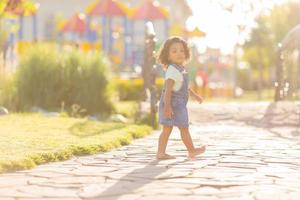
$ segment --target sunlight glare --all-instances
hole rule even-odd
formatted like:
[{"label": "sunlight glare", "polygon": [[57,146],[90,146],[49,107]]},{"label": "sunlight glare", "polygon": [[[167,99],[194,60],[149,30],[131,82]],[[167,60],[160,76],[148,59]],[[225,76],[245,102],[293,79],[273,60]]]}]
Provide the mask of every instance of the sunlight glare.
[{"label": "sunlight glare", "polygon": [[[256,6],[252,9],[249,5],[249,0],[201,0],[188,0],[188,2],[191,7],[193,12],[193,16],[189,17],[186,23],[187,30],[192,30],[197,27],[206,33],[206,37],[199,42],[199,40],[195,40],[197,45],[201,45],[200,49],[204,49],[203,45],[213,48],[220,48],[223,53],[227,54],[232,53],[234,45],[238,43],[242,44],[249,35],[251,29],[255,24],[254,18],[260,13],[265,10],[270,10],[275,4],[280,5],[288,0],[251,0],[251,3]],[[245,13],[249,13],[246,16]]]}]

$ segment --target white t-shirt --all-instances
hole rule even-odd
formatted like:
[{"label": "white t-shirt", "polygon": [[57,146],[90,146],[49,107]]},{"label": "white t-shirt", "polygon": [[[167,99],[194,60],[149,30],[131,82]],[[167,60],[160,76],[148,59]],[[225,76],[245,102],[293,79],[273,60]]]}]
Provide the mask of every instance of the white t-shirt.
[{"label": "white t-shirt", "polygon": [[173,66],[171,65],[169,65],[165,74],[165,80],[170,79],[171,79],[175,81],[173,89],[173,91],[178,91],[181,87],[183,83],[183,77],[182,73]]}]

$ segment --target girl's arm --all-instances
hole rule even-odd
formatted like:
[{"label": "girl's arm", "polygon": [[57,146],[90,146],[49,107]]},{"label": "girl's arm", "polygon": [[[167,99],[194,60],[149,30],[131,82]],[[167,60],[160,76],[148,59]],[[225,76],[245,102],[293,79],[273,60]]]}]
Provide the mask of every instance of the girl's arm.
[{"label": "girl's arm", "polygon": [[166,88],[164,100],[165,107],[164,108],[164,116],[167,118],[171,118],[171,117],[173,113],[172,106],[171,106],[172,90],[174,86],[175,82],[175,81],[171,79],[167,79],[166,82]]},{"label": "girl's arm", "polygon": [[191,96],[196,99],[199,103],[202,103],[203,102],[203,98],[196,93],[190,88],[189,87],[189,92],[190,96]]}]

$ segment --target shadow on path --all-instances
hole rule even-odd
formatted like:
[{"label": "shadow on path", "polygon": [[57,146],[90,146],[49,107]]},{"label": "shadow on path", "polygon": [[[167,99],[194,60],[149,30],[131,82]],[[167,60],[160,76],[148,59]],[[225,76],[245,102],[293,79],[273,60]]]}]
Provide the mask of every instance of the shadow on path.
[{"label": "shadow on path", "polygon": [[127,174],[119,179],[119,181],[107,189],[97,196],[92,197],[87,199],[103,199],[116,200],[122,196],[123,195],[128,194],[132,194],[135,190],[140,188],[147,184],[152,182],[155,181],[157,176],[165,172],[170,168],[175,165],[176,165],[187,162],[189,160],[187,159],[178,161],[174,160],[174,162],[166,161],[169,163],[161,164],[160,163],[165,161],[162,161],[154,160],[150,162],[145,166],[142,168],[137,169]]},{"label": "shadow on path", "polygon": [[[244,119],[239,120],[244,122],[249,125],[265,129],[271,133],[272,133],[278,137],[281,138],[294,141],[296,138],[300,136],[299,125],[300,127],[300,109],[298,112],[298,107],[292,112],[284,107],[280,106],[281,105],[276,102],[271,102],[266,109],[264,113],[262,118],[259,119],[255,118],[255,115]],[[289,135],[294,137],[283,136],[285,135],[278,132],[281,130],[276,130],[276,128],[281,128],[283,127],[290,127],[290,133]],[[285,119],[290,117],[290,115],[298,115],[295,117],[299,117],[295,120],[285,121]]]}]

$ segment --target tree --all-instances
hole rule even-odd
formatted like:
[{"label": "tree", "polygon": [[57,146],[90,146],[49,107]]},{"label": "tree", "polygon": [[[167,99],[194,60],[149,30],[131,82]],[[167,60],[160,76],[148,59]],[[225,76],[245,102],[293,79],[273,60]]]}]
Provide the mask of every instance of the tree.
[{"label": "tree", "polygon": [[264,84],[266,75],[269,70],[269,66],[271,66],[272,59],[271,57],[273,47],[272,42],[272,38],[271,33],[266,22],[267,19],[263,16],[260,16],[257,20],[257,27],[252,30],[251,35],[251,40],[246,42],[244,45],[244,58],[250,65],[253,73],[256,80],[255,88],[257,89],[258,93],[258,97],[260,100],[262,96],[261,94],[262,88]]},{"label": "tree", "polygon": [[256,23],[257,25],[251,32],[250,40],[247,41],[244,46],[244,60],[250,64],[251,68],[254,72],[254,74],[258,74],[258,96],[261,97],[261,89],[263,86],[263,82],[265,82],[265,78],[268,77],[268,84],[270,85],[272,81],[271,79],[270,72],[275,71],[276,53],[278,43],[282,40],[286,33],[295,25],[300,23],[300,2],[289,2],[285,4],[280,6],[279,5],[275,6],[271,9],[269,14],[263,14],[259,15],[256,19]]}]

